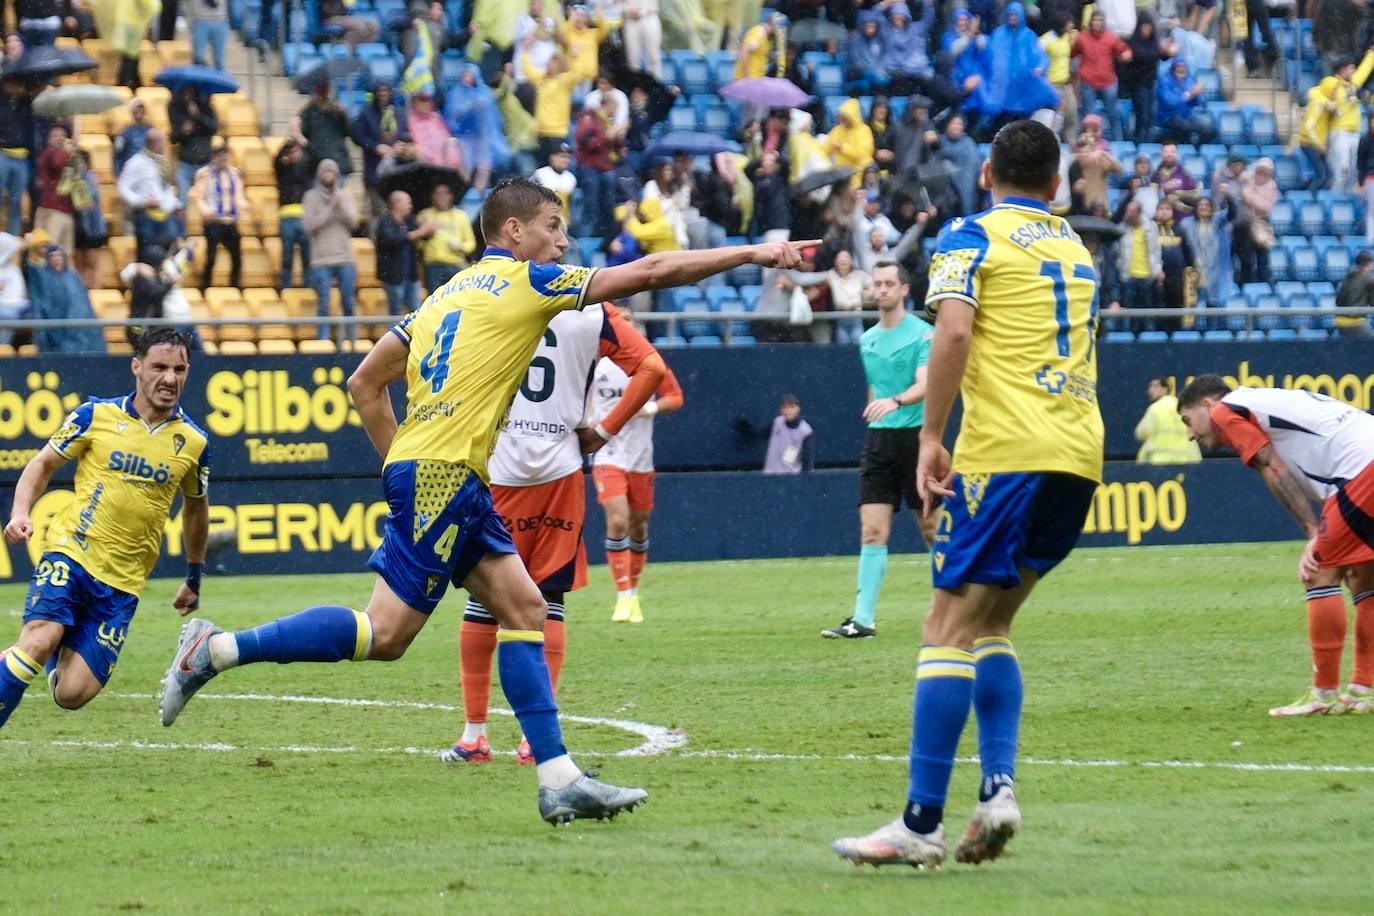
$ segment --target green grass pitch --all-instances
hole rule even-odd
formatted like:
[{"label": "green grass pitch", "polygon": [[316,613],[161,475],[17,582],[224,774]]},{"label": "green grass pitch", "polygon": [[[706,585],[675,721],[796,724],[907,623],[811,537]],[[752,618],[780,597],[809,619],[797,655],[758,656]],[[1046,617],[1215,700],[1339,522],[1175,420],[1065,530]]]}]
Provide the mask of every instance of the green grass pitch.
[{"label": "green grass pitch", "polygon": [[[1303,597],[1295,578],[1298,544],[1079,551],[1040,587],[1015,631],[1028,687],[1018,787],[1026,824],[1002,860],[976,867],[857,869],[830,854],[832,838],[870,830],[893,817],[904,799],[915,651],[930,581],[923,557],[895,557],[879,609],[878,640],[823,642],[817,632],[845,616],[854,591],[852,558],[651,566],[642,589],[646,624],[610,625],[611,591],[605,569],[569,601],[570,651],[560,702],[565,714],[657,725],[681,746],[656,756],[616,756],[645,739],[609,724],[569,722],[568,742],[578,759],[612,781],[648,787],[650,804],[613,822],[552,829],[537,818],[534,773],[505,756],[488,766],[446,767],[430,753],[454,739],[462,714],[419,704],[460,705],[455,645],[461,606],[452,594],[401,662],[257,667],[230,672],[205,689],[170,730],[157,724],[154,692],[176,642],[172,581],[152,582],[108,692],[79,713],[60,711],[37,685],[0,736],[5,910],[26,912],[631,913],[849,913],[948,912],[1086,913],[1369,913],[1374,894],[1374,716],[1277,722],[1265,708],[1295,698],[1309,680]],[[365,601],[368,575],[206,579],[203,614],[226,628],[243,627],[308,605]],[[957,838],[976,792],[976,765],[961,763],[954,776],[947,829]],[[0,586],[0,646],[18,633],[23,587]],[[396,705],[322,704],[226,696],[380,699]],[[512,718],[493,718],[493,745],[509,752],[518,735]],[[960,753],[975,753],[972,724]]]}]

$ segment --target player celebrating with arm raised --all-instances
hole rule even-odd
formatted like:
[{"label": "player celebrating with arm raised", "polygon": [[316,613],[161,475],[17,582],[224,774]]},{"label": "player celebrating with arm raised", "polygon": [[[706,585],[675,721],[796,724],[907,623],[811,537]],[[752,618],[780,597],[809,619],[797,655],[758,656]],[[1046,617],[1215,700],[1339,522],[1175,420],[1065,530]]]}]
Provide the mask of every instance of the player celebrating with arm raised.
[{"label": "player celebrating with arm raised", "polygon": [[[494,505],[512,536],[521,559],[548,605],[544,652],[555,696],[566,652],[565,593],[586,586],[586,550],[581,536],[586,513],[582,454],[601,451],[624,436],[637,413],[649,400],[668,371],[660,355],[613,305],[590,304],[581,312],[561,312],[549,325],[513,404],[489,464]],[[493,758],[485,730],[491,685],[491,664],[499,633],[497,621],[475,597],[469,597],[460,633],[460,668],[466,720],[463,735],[439,757],[446,762],[487,763]],[[597,425],[582,428],[592,376],[601,358],[614,365],[630,380],[621,403]],[[522,740],[516,755],[520,764],[534,764],[528,740]]]},{"label": "player celebrating with arm raised", "polygon": [[875,609],[888,566],[888,542],[893,518],[904,500],[915,513],[918,527],[928,546],[934,535],[935,517],[922,513],[915,472],[924,408],[927,366],[933,333],[929,325],[904,309],[910,286],[905,269],[894,262],[880,262],[873,270],[873,297],[881,319],[860,337],[860,353],[868,386],[869,401],[862,414],[868,426],[860,463],[860,497],[861,546],[854,614],[836,627],[821,630],[822,637],[834,639],[875,637]]},{"label": "player celebrating with arm raised", "polygon": [[[671,369],[665,365],[664,375],[651,400],[641,404],[621,434],[594,455],[593,476],[598,501],[605,515],[607,561],[618,592],[611,622],[643,623],[638,588],[649,550],[649,523],[653,505],[654,485],[653,418],[658,414],[679,411],[685,402],[682,389]],[[616,415],[633,393],[631,379],[616,362],[604,358],[595,369],[593,405],[597,416]]]},{"label": "player celebrating with arm raised", "polygon": [[[1208,374],[1195,377],[1179,395],[1179,410],[1191,437],[1207,448],[1230,447],[1239,452],[1242,461],[1259,472],[1273,495],[1295,517],[1308,540],[1297,571],[1306,591],[1314,683],[1310,691],[1294,703],[1268,710],[1273,717],[1293,717],[1374,712],[1374,517],[1374,417],[1347,404],[1310,392],[1260,388],[1233,388],[1220,376]],[[1338,690],[1348,621],[1340,584],[1344,578],[1353,595],[1355,608],[1354,669],[1346,691]],[[1324,501],[1319,515],[1313,512],[1313,500]]]},{"label": "player celebrating with arm raised", "polygon": [[[955,855],[962,862],[996,858],[1021,823],[1013,783],[1023,689],[1019,667],[1009,636],[1013,618],[1038,581],[1065,558],[1077,542],[1102,473],[1103,427],[1096,400],[1095,336],[1098,302],[1092,258],[1066,220],[1048,212],[1059,183],[1059,145],[1053,130],[1023,119],[998,131],[982,174],[995,202],[990,210],[952,222],[939,234],[926,303],[938,315],[927,375],[925,422],[921,434],[916,483],[927,512],[939,512],[932,557],[934,594],[924,626],[917,673],[907,803],[900,818],[866,836],[836,840],[833,850],[856,863],[938,865],[946,858],[943,813],[958,742],[972,707],[976,717],[982,778],[978,806]],[[955,397],[962,392],[964,413],[953,461],[942,441]]]},{"label": "player celebrating with arm raised", "polygon": [[[247,631],[226,634],[203,619],[186,625],[158,701],[164,725],[170,725],[197,690],[222,671],[245,663],[399,659],[419,632],[451,583],[465,588],[498,621],[498,658],[502,687],[531,746],[537,765],[540,816],[551,823],[611,815],[643,802],[646,792],[606,785],[579,771],[564,747],[544,653],[544,623],[549,610],[492,504],[486,465],[513,398],[551,319],[558,313],[652,289],[689,284],[748,263],[789,269],[799,263],[799,242],[656,254],[624,265],[599,270],[555,264],[568,246],[558,195],[527,179],[513,177],[498,184],[483,203],[480,220],[489,247],[477,262],[452,277],[370,351],[348,382],[365,431],[384,459],[383,482],[390,508],[382,543],[368,562],[377,575],[371,599],[363,612],[337,606],[314,607]],[[398,425],[386,389],[403,378],[407,385],[407,416]]]},{"label": "player celebrating with arm raised", "polygon": [[88,400],[69,415],[61,429],[28,464],[15,488],[11,517],[4,531],[8,544],[20,544],[33,536],[32,508],[55,472],[69,460],[76,460],[75,498],[49,526],[24,607],[24,624],[16,644],[0,654],[0,726],[5,723],[40,670],[46,667],[53,699],[63,709],[80,709],[100,692],[112,675],[144,586],[158,558],[168,513],[179,489],[184,498],[182,518],[188,573],[172,604],[182,616],[197,608],[208,530],[209,436],[178,407],[188,370],[189,344],[177,330],[164,327],[147,330],[136,341],[132,367],[136,389],[125,397]]}]

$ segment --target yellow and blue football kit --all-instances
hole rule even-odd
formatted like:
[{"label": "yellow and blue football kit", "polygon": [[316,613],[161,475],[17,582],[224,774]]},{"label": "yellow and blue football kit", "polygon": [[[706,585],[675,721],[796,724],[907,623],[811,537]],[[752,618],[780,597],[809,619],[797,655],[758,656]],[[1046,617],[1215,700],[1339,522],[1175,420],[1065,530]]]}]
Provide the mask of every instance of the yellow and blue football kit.
[{"label": "yellow and blue football kit", "polygon": [[486,553],[516,553],[511,537],[492,505],[486,467],[509,408],[550,320],[560,311],[582,308],[594,268],[518,261],[505,249],[488,248],[479,261],[457,274],[391,330],[410,348],[407,369],[407,411],[385,460],[384,485],[390,509],[383,540],[368,563],[408,605],[426,613],[434,609],[450,582],[459,586]]},{"label": "yellow and blue football kit", "polygon": [[932,555],[935,586],[951,590],[970,582],[1011,588],[1020,583],[1021,567],[1043,575],[1064,559],[1076,542],[1102,471],[1103,426],[1096,399],[1095,339],[1098,319],[1098,281],[1091,256],[1065,219],[1051,214],[1043,202],[1010,196],[987,211],[951,222],[940,234],[931,266],[927,305],[933,309],[953,298],[977,309],[965,375],[962,381],[963,419],[953,458],[955,495],[944,505]]},{"label": "yellow and blue football kit", "polygon": [[115,399],[91,399],[73,411],[48,445],[62,456],[76,461],[75,498],[49,526],[26,600],[24,620],[52,620],[67,627],[62,644],[81,655],[96,678],[105,684],[114,668],[142,589],[158,558],[168,514],[178,491],[191,498],[207,497],[210,455],[208,435],[179,408],[164,422],[151,426],[135,411],[133,394]]}]

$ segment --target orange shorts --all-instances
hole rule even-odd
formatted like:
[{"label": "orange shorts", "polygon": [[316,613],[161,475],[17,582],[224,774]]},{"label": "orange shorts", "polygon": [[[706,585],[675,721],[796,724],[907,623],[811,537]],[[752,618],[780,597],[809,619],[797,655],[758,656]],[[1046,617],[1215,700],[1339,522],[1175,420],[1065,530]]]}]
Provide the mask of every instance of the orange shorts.
[{"label": "orange shorts", "polygon": [[1315,552],[1319,565],[1324,568],[1343,567],[1374,562],[1374,462],[1342,486],[1325,501],[1319,521]]},{"label": "orange shorts", "polygon": [[598,465],[593,467],[593,479],[597,494],[598,503],[602,505],[614,497],[627,497],[631,510],[648,511],[653,509],[655,472],[628,472],[618,467],[607,465]]},{"label": "orange shorts", "polygon": [[570,591],[587,585],[587,558],[582,536],[585,514],[585,485],[582,472],[578,471],[558,480],[530,487],[491,486],[494,505],[512,536],[518,553],[535,583],[544,591]]}]

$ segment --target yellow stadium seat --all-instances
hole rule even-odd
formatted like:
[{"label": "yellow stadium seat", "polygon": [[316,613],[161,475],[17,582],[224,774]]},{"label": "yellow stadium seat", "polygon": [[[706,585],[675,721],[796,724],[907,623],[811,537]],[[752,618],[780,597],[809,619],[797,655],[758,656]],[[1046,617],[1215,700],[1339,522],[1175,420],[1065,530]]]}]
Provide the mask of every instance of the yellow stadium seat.
[{"label": "yellow stadium seat", "polygon": [[102,319],[122,319],[130,317],[130,310],[122,292],[116,289],[94,289],[89,292],[92,309],[96,316]]},{"label": "yellow stadium seat", "polygon": [[127,355],[133,354],[133,348],[126,338],[123,338],[118,341],[107,343],[107,354],[116,356]]},{"label": "yellow stadium seat", "polygon": [[221,317],[226,304],[243,303],[242,292],[236,288],[219,286],[213,286],[203,291],[203,297],[212,317]]},{"label": "yellow stadium seat", "polygon": [[275,172],[272,158],[264,147],[259,146],[245,150],[242,168],[245,184],[251,187],[268,187],[275,190]]},{"label": "yellow stadium seat", "polygon": [[264,235],[261,240],[263,245],[264,250],[268,257],[275,277],[279,274],[280,269],[282,248],[280,238],[273,236]]},{"label": "yellow stadium seat", "polygon": [[108,345],[128,342],[128,328],[121,326],[105,326],[102,329],[105,340]]},{"label": "yellow stadium seat", "polygon": [[219,343],[219,355],[228,356],[244,356],[257,355],[259,351],[258,347],[252,340],[238,339],[230,339]]},{"label": "yellow stadium seat", "polygon": [[[384,289],[378,288],[361,288],[357,290],[358,306],[358,314],[368,316],[384,316],[390,319],[389,309]],[[360,332],[375,338],[379,337],[387,331],[392,322],[389,320],[384,323],[364,325],[360,326]]]},{"label": "yellow stadium seat", "polygon": [[211,97],[211,104],[220,121],[220,132],[223,136],[231,138],[242,137],[260,137],[261,129],[256,106],[252,99],[244,95],[237,94],[218,94]]},{"label": "yellow stadium seat", "polygon": [[39,352],[35,344],[29,343],[31,344],[22,344],[17,349],[17,355],[22,357],[25,356],[37,356]]},{"label": "yellow stadium seat", "polygon": [[298,345],[298,351],[302,354],[332,354],[338,351],[332,340],[322,339],[306,339],[300,341]]},{"label": "yellow stadium seat", "polygon": [[113,183],[116,179],[113,168],[113,156],[112,144],[108,136],[103,133],[103,125],[98,133],[80,133],[77,146],[87,153],[91,169],[103,183]]},{"label": "yellow stadium seat", "polygon": [[207,355],[218,355],[219,351],[218,345],[212,340],[205,337],[205,329],[201,327],[200,332],[202,339],[203,352]]},{"label": "yellow stadium seat", "polygon": [[[288,288],[281,293],[281,300],[286,307],[289,315],[296,317],[311,317],[317,315],[317,296],[313,289],[301,288]],[[312,324],[301,324],[295,326],[295,336],[297,340],[303,341],[314,337],[318,328]]]},{"label": "yellow stadium seat", "polygon": [[123,104],[114,107],[106,111],[103,116],[105,123],[105,132],[112,138],[117,137],[123,129],[132,123],[133,119],[127,104]]},{"label": "yellow stadium seat", "polygon": [[[224,324],[219,326],[219,339],[222,344],[234,340],[256,340],[256,330],[254,325],[247,323],[243,324]],[[219,304],[219,317],[223,319],[234,319],[245,320],[255,317],[250,305],[241,299],[225,300]]]},{"label": "yellow stadium seat", "polygon": [[[123,226],[123,203],[116,190],[115,184],[101,184],[100,188],[101,198],[101,210],[107,222],[107,226],[117,229]],[[122,265],[129,262],[116,259],[116,263]]]},{"label": "yellow stadium seat", "polygon": [[87,252],[88,261],[91,265],[93,276],[101,282],[115,283],[118,271],[114,259],[107,246],[106,248],[94,249]]},{"label": "yellow stadium seat", "polygon": [[[291,317],[288,308],[280,299],[275,289],[269,288],[251,288],[244,290],[244,299],[259,319],[285,319]],[[284,324],[259,324],[258,329],[259,339],[294,339],[295,329],[290,325]]]},{"label": "yellow stadium seat", "polygon": [[199,236],[203,231],[203,216],[198,205],[192,202],[185,208],[186,228],[187,235]]},{"label": "yellow stadium seat", "polygon": [[[206,320],[212,317],[208,306],[202,299],[198,298],[194,301],[190,301],[191,314],[193,319],[197,324],[197,329],[203,341],[209,343],[216,341],[218,337],[218,330],[215,326],[206,324]],[[189,294],[192,290],[186,289],[185,293]]]},{"label": "yellow stadium seat", "polygon": [[102,136],[108,140],[106,120],[104,114],[84,114],[74,116],[74,129],[79,141],[84,139],[88,136]]},{"label": "yellow stadium seat", "polygon": [[7,343],[5,344],[0,344],[0,358],[7,358],[16,356],[16,352],[13,346]]},{"label": "yellow stadium seat", "polygon": [[287,355],[296,353],[296,346],[291,340],[283,339],[272,339],[270,338],[261,340],[258,345],[258,352],[261,354],[272,355]]},{"label": "yellow stadium seat", "polygon": [[[265,239],[278,236],[279,232],[279,215],[278,192],[275,187],[255,187],[251,186],[246,189],[246,195],[252,207],[253,214],[256,218],[261,237]],[[280,245],[274,262],[279,265],[280,255]]]},{"label": "yellow stadium seat", "polygon": [[137,240],[132,236],[112,236],[107,243],[107,247],[110,251],[115,263],[121,269],[126,265],[133,262],[136,256]]},{"label": "yellow stadium seat", "polygon": [[371,239],[354,237],[351,241],[357,275],[357,287],[362,288],[369,288],[379,286],[376,271],[376,254],[374,245]]},{"label": "yellow stadium seat", "polygon": [[191,44],[183,40],[162,40],[157,43],[157,53],[163,67],[191,65],[193,61]]},{"label": "yellow stadium seat", "polygon": [[364,336],[352,341],[344,341],[341,346],[341,352],[365,353],[371,350],[374,345],[372,340]]},{"label": "yellow stadium seat", "polygon": [[267,151],[270,157],[274,160],[285,143],[287,138],[284,136],[267,135],[262,137],[263,146]]},{"label": "yellow stadium seat", "polygon": [[242,266],[241,282],[244,287],[265,287],[273,285],[276,280],[276,273],[272,268],[271,262],[260,241],[255,237],[244,237],[241,242]]}]

